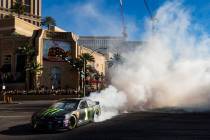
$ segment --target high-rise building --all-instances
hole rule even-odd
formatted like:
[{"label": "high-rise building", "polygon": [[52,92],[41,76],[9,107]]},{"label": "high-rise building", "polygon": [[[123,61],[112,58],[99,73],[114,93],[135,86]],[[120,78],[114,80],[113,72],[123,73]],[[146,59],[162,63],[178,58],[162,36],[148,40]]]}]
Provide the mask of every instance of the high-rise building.
[{"label": "high-rise building", "polygon": [[[0,0],[0,19],[3,18],[8,15],[12,15],[20,18],[28,22],[37,26],[40,26],[41,22],[41,14],[42,0]],[[25,13],[21,15],[19,15],[11,11],[13,5],[14,7],[15,3],[19,3],[25,5]]]},{"label": "high-rise building", "polygon": [[94,51],[99,52],[103,54],[107,57],[108,60],[111,54],[109,53],[112,52],[113,52],[116,47],[116,46],[120,46],[124,41],[124,38],[122,37],[103,36],[80,36],[78,42],[78,43],[80,46],[84,46],[93,50]]},{"label": "high-rise building", "polygon": [[78,43],[80,46],[84,46],[93,50],[94,51],[99,52],[105,55],[107,59],[109,59],[114,56],[112,55],[114,54],[124,52],[126,52],[134,50],[139,47],[140,47],[145,43],[141,41],[128,41],[123,38],[124,37],[104,36],[80,36],[78,42]]}]

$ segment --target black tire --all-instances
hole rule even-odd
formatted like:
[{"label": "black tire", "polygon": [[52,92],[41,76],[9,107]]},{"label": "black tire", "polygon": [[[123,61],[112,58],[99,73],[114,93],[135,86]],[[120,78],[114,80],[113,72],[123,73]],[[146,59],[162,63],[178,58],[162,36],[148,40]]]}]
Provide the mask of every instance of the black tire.
[{"label": "black tire", "polygon": [[96,122],[96,118],[97,120],[100,115],[101,115],[101,111],[97,109],[94,114],[93,121],[94,122]]},{"label": "black tire", "polygon": [[31,126],[35,131],[38,127],[37,123],[33,121],[32,121]]},{"label": "black tire", "polygon": [[71,130],[77,127],[78,120],[76,116],[72,115],[74,116],[71,116],[69,120],[69,124],[68,129]]}]

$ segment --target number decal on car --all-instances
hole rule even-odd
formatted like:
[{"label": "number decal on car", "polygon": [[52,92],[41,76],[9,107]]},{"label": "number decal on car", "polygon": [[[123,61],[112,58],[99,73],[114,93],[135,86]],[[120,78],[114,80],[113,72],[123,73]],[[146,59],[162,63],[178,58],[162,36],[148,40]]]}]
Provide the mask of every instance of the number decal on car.
[{"label": "number decal on car", "polygon": [[88,120],[88,110],[89,109],[85,108],[85,120]]}]

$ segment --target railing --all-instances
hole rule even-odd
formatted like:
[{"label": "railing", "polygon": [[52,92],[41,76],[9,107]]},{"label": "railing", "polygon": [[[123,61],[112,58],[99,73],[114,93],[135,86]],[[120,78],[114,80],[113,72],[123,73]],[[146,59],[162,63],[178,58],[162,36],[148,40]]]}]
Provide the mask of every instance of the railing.
[{"label": "railing", "polygon": [[[31,14],[27,13],[23,14],[21,14],[20,17],[21,18],[29,20],[32,20],[37,22],[41,22],[41,16]],[[10,15],[11,14],[15,16],[17,16],[19,15],[13,12],[9,9],[1,7],[0,8],[0,12],[3,14]]]},{"label": "railing", "polygon": [[53,90],[48,90],[44,89],[46,90],[42,89],[44,90],[32,90],[27,92],[24,90],[2,90],[1,93],[5,95],[79,95],[79,94],[76,90],[70,89]]}]

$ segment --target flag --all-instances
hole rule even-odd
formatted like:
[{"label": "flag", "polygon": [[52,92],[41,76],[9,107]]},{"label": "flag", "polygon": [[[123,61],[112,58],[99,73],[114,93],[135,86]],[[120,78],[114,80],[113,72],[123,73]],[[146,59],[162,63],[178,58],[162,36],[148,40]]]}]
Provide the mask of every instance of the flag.
[{"label": "flag", "polygon": [[120,5],[123,6],[123,0],[120,0]]}]

